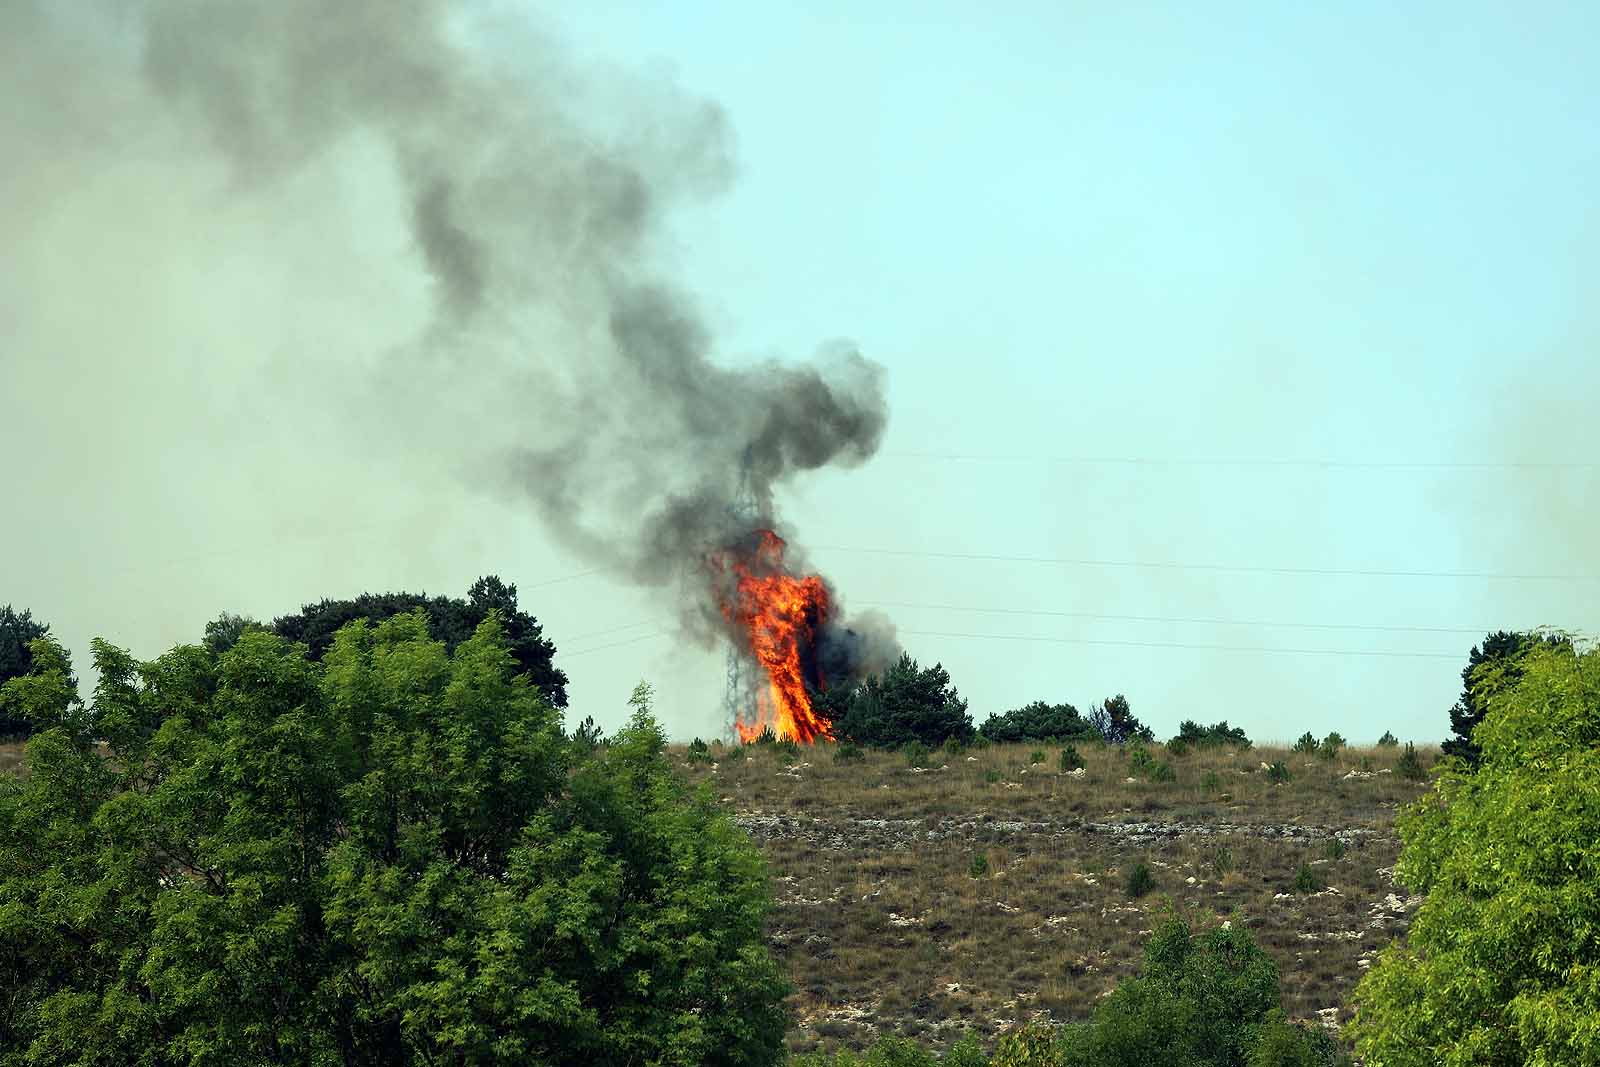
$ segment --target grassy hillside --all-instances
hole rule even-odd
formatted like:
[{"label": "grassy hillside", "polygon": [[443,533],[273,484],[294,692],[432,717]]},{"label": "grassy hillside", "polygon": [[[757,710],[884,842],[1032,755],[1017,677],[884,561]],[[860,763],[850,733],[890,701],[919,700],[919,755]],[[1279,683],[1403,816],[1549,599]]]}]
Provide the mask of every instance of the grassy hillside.
[{"label": "grassy hillside", "polygon": [[[686,780],[707,785],[757,841],[768,859],[776,905],[769,936],[794,985],[792,1049],[863,1047],[880,1034],[899,1034],[944,1047],[969,1031],[988,1039],[1025,1018],[1079,1019],[1138,963],[1145,936],[1165,907],[1177,906],[1204,922],[1246,923],[1282,969],[1286,1008],[1294,1017],[1344,1020],[1346,996],[1378,948],[1404,929],[1413,903],[1390,880],[1398,850],[1393,815],[1426,788],[1397,772],[1397,749],[1346,749],[1330,760],[1277,748],[1201,749],[1177,757],[1154,745],[1150,755],[1172,768],[1172,781],[1155,781],[1120,749],[1078,746],[1085,765],[1079,773],[1061,770],[1058,746],[1001,745],[958,752],[935,751],[920,768],[900,753],[864,751],[858,761],[837,761],[835,746],[753,745],[738,749],[715,746],[700,759],[681,746],[672,752]],[[1152,887],[1130,897],[1128,879],[1139,864],[1147,866]],[[21,747],[0,744],[0,773],[18,769]],[[1275,784],[1265,768],[1281,759],[1291,777]]]},{"label": "grassy hillside", "polygon": [[[970,1029],[987,1038],[1025,1018],[1079,1019],[1139,961],[1144,936],[1163,909],[1174,905],[1205,921],[1245,922],[1282,967],[1287,1011],[1301,1018],[1345,1018],[1344,999],[1377,949],[1404,929],[1412,902],[1390,882],[1398,848],[1393,815],[1426,787],[1399,774],[1397,749],[1347,749],[1331,760],[1277,749],[1205,749],[1174,757],[1155,745],[1150,754],[1173,769],[1172,781],[1153,781],[1120,750],[1080,746],[1082,773],[1061,771],[1058,746],[1014,745],[932,754],[922,769],[897,752],[866,752],[860,761],[837,761],[833,745],[811,749],[758,744],[740,750],[712,747],[707,758],[677,751],[684,777],[708,785],[758,841],[769,861],[777,907],[770,935],[794,982],[792,1048],[862,1047],[879,1033],[897,1033],[945,1046]],[[1147,865],[1154,888],[1130,897],[1128,879],[1138,864]],[[1290,780],[1272,783],[1265,767],[1281,759]]]}]

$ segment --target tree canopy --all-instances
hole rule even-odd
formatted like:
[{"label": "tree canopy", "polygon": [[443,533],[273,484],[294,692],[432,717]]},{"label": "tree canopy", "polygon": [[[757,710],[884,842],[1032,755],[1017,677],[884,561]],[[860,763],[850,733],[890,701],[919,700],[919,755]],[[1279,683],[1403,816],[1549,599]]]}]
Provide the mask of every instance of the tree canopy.
[{"label": "tree canopy", "polygon": [[[33,619],[30,610],[16,612],[10,604],[0,607],[0,686],[11,679],[28,674],[33,668],[33,658],[29,643],[48,635],[49,627]],[[30,732],[30,724],[19,714],[8,713],[4,706],[0,704],[0,739],[25,736]]]},{"label": "tree canopy", "polygon": [[1355,990],[1357,1052],[1373,1067],[1584,1064],[1600,1062],[1600,857],[1594,843],[1600,839],[1600,651],[1577,652],[1569,642],[1539,642],[1519,657],[1487,662],[1473,678],[1484,698],[1483,717],[1469,738],[1482,754],[1476,773],[1465,761],[1444,760],[1435,788],[1398,820],[1403,849],[1395,876],[1425,897],[1404,941],[1388,947]]},{"label": "tree canopy", "polygon": [[[555,708],[567,707],[566,676],[554,663],[555,645],[544,637],[538,620],[518,608],[516,587],[491,574],[474,581],[465,599],[407,593],[362,594],[352,599],[328,600],[305,605],[299,613],[277,618],[271,628],[281,636],[308,646],[310,659],[318,662],[332,646],[336,633],[347,623],[363,618],[376,622],[421,609],[427,612],[431,637],[444,643],[448,652],[471,636],[492,610],[501,612],[504,638],[519,672],[525,672]],[[251,620],[225,615],[208,627],[207,640],[235,638]]]},{"label": "tree canopy", "polygon": [[645,687],[635,693],[633,719],[605,744],[581,750],[561,733],[559,712],[518,671],[497,612],[449,651],[419,612],[341,626],[319,663],[280,636],[248,627],[226,653],[184,645],[148,663],[97,640],[92,732],[74,712],[66,654],[49,639],[34,642],[35,671],[4,688],[41,728],[28,745],[24,776],[0,780],[0,1067],[269,1064],[767,1065],[781,1059],[784,985],[762,938],[768,901],[760,856],[704,792],[690,793],[673,777]]},{"label": "tree canopy", "polygon": [[1109,744],[1123,744],[1133,740],[1153,742],[1154,732],[1135,717],[1125,696],[1119,694],[1103,700],[1100,707],[1091,710],[1088,719],[1095,731]]},{"label": "tree canopy", "polygon": [[994,743],[1010,743],[1028,741],[1070,741],[1098,737],[1097,730],[1069,703],[1052,705],[1042,701],[1035,701],[1029,704],[998,715],[991,714],[979,728],[979,733]]},{"label": "tree canopy", "polygon": [[831,721],[835,738],[873,746],[895,747],[914,741],[937,746],[950,739],[969,740],[975,735],[967,704],[952,685],[949,674],[939,663],[924,669],[907,653],[902,653],[899,661],[880,675],[871,676],[859,685],[814,694],[814,706]]},{"label": "tree canopy", "polygon": [[1557,647],[1571,642],[1561,635],[1511,631],[1495,631],[1487,635],[1482,643],[1471,648],[1468,661],[1461,673],[1463,687],[1461,695],[1449,712],[1453,735],[1440,746],[1444,755],[1458,757],[1470,766],[1476,766],[1480,759],[1480,749],[1472,738],[1472,732],[1483,719],[1494,688],[1514,684],[1520,676],[1519,661],[1530,651],[1541,646]]},{"label": "tree canopy", "polygon": [[1223,720],[1208,726],[1204,726],[1192,720],[1184,720],[1180,725],[1179,731],[1173,740],[1199,747],[1228,745],[1244,750],[1251,748],[1253,744],[1241,727],[1229,727],[1227,721]]}]

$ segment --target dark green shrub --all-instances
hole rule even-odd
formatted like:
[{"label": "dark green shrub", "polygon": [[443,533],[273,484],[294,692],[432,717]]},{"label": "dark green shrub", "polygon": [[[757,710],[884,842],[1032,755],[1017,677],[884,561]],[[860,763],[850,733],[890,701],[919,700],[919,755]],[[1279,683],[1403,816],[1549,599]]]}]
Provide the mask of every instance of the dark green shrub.
[{"label": "dark green shrub", "polygon": [[1069,772],[1084,767],[1084,762],[1076,747],[1072,745],[1067,745],[1059,753],[1059,767],[1062,772]]},{"label": "dark green shrub", "polygon": [[1087,719],[1098,735],[1108,744],[1124,744],[1130,741],[1154,742],[1153,731],[1142,723],[1132,714],[1129,703],[1124,695],[1119,694],[1103,700],[1100,707],[1092,710]]},{"label": "dark green shrub", "polygon": [[1149,775],[1155,769],[1156,761],[1147,748],[1142,743],[1137,742],[1127,751],[1129,775],[1137,777]]},{"label": "dark green shrub", "polygon": [[1185,720],[1180,725],[1179,733],[1173,740],[1183,740],[1187,745],[1197,747],[1220,746],[1224,745],[1246,750],[1252,747],[1252,742],[1246,735],[1242,728],[1228,726],[1227,721],[1223,720],[1209,726],[1203,726],[1191,720]]},{"label": "dark green shrub", "polygon": [[950,737],[944,742],[943,749],[948,756],[955,757],[963,755],[969,747],[966,741],[957,737]]},{"label": "dark green shrub", "polygon": [[1165,761],[1161,761],[1154,764],[1150,772],[1150,781],[1158,783],[1170,783],[1176,781],[1176,775],[1171,765]]},{"label": "dark green shrub", "polygon": [[832,689],[813,695],[818,711],[831,721],[837,738],[875,747],[897,748],[913,740],[930,747],[938,747],[951,738],[969,742],[975,734],[966,703],[951,685],[949,674],[939,663],[925,669],[904,652],[898,662],[880,675],[871,676],[861,684],[843,689]]},{"label": "dark green shrub", "polygon": [[1397,771],[1404,778],[1414,781],[1423,781],[1427,776],[1426,768],[1417,752],[1413,743],[1408,741],[1397,764]]},{"label": "dark green shrub", "polygon": [[692,763],[709,763],[712,759],[709,747],[705,741],[697,737],[692,740],[687,749],[687,760]]},{"label": "dark green shrub", "polygon": [[1030,754],[1030,764],[1035,765],[1043,763],[1046,757],[1044,751],[1039,749],[1034,749]]},{"label": "dark green shrub", "polygon": [[1136,899],[1142,897],[1156,888],[1155,878],[1147,862],[1140,860],[1129,869],[1125,877],[1124,887],[1126,895],[1130,898]]},{"label": "dark green shrub", "polygon": [[766,725],[758,735],[749,743],[759,745],[771,745],[777,743],[777,736],[770,725]]},{"label": "dark green shrub", "polygon": [[901,750],[909,765],[914,768],[926,768],[929,763],[930,752],[927,746],[919,741],[911,741],[903,745]]},{"label": "dark green shrub", "polygon": [[572,730],[571,741],[576,749],[583,752],[592,751],[605,744],[604,731],[594,720],[592,716],[587,716]]},{"label": "dark green shrub", "polygon": [[990,870],[990,866],[986,853],[977,853],[972,856],[969,865],[969,876],[974,879],[980,879],[986,876]]},{"label": "dark green shrub", "polygon": [[1327,735],[1319,745],[1317,751],[1318,756],[1325,760],[1333,760],[1345,746],[1345,739],[1336,731]]},{"label": "dark green shrub", "polygon": [[1164,921],[1147,943],[1144,966],[1138,975],[1121,983],[1096,1009],[1090,1023],[1054,1029],[1034,1023],[1001,1039],[990,1067],[1246,1067],[1333,1067],[1337,1050],[1325,1035],[1283,1021],[1278,971],[1270,957],[1256,945],[1242,923],[1197,933],[1175,916]]},{"label": "dark green shrub", "polygon": [[1235,864],[1234,854],[1231,848],[1227,846],[1219,846],[1211,853],[1210,864],[1211,871],[1215,878],[1221,879],[1234,870]]},{"label": "dark green shrub", "polygon": [[1472,740],[1473,731],[1483,720],[1490,701],[1496,694],[1514,687],[1523,676],[1524,662],[1537,649],[1571,649],[1571,638],[1555,633],[1498,631],[1487,634],[1484,642],[1471,648],[1468,663],[1461,673],[1463,685],[1462,693],[1448,714],[1454,736],[1445,741],[1442,747],[1443,755],[1461,758],[1469,767],[1476,767],[1481,759],[1480,747]]},{"label": "dark green shrub", "polygon": [[1280,1008],[1272,1012],[1261,1026],[1245,1067],[1330,1067],[1349,1062],[1340,1055],[1335,1039],[1319,1026],[1290,1022]]},{"label": "dark green shrub", "polygon": [[1265,773],[1270,781],[1275,784],[1280,784],[1288,782],[1292,776],[1288,767],[1283,760],[1277,760],[1270,765]]},{"label": "dark green shrub", "polygon": [[1377,741],[1378,747],[1390,748],[1397,747],[1399,743],[1398,740],[1392,732],[1386,731]]},{"label": "dark green shrub", "polygon": [[859,746],[851,742],[839,742],[834,747],[834,762],[839,763],[850,763],[861,762],[865,757],[864,750]]},{"label": "dark green shrub", "polygon": [[1215,770],[1208,770],[1203,776],[1200,783],[1202,790],[1208,793],[1213,793],[1219,790],[1220,786],[1220,778]]},{"label": "dark green shrub", "polygon": [[728,761],[736,761],[743,760],[746,756],[746,750],[744,745],[738,745],[730,748],[725,754],[723,758]]},{"label": "dark green shrub", "polygon": [[1181,737],[1175,737],[1167,743],[1166,748],[1169,755],[1175,757],[1185,757],[1190,751],[1190,743],[1185,739]]},{"label": "dark green shrub", "polygon": [[1313,754],[1319,749],[1319,742],[1311,732],[1307,731],[1298,738],[1293,747],[1293,752],[1301,754]]},{"label": "dark green shrub", "polygon": [[1040,700],[999,715],[990,715],[979,728],[979,735],[992,742],[1002,743],[1037,742],[1048,741],[1057,742],[1084,739],[1095,733],[1094,727],[1070,704],[1051,705]]},{"label": "dark green shrub", "polygon": [[1324,849],[1324,856],[1331,861],[1337,861],[1343,858],[1348,849],[1347,843],[1342,838],[1334,837],[1329,839]]},{"label": "dark green shrub", "polygon": [[1313,893],[1318,891],[1323,887],[1315,870],[1309,864],[1301,863],[1297,870],[1293,883],[1293,890],[1298,893]]},{"label": "dark green shrub", "polygon": [[1000,782],[1003,778],[1002,774],[998,769],[990,768],[984,772],[984,780],[986,784],[994,784]]}]

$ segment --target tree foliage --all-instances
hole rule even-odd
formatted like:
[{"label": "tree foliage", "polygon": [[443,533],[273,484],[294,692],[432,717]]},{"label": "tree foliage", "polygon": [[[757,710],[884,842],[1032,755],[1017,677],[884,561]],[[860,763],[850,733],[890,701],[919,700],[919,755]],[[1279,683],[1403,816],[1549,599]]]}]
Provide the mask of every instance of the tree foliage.
[{"label": "tree foliage", "polygon": [[1252,747],[1252,743],[1241,727],[1229,727],[1226,719],[1208,726],[1203,726],[1191,720],[1184,720],[1180,725],[1179,732],[1173,740],[1197,747],[1224,745],[1246,750]]},{"label": "tree foliage", "polygon": [[1095,731],[1109,744],[1124,744],[1131,740],[1150,742],[1154,740],[1154,732],[1135,717],[1125,696],[1119,694],[1102,701],[1101,705],[1090,712],[1088,719]]},{"label": "tree foliage", "polygon": [[1238,1067],[1253,1062],[1260,1045],[1267,1040],[1304,1051],[1314,1063],[1333,1062],[1333,1048],[1323,1036],[1282,1021],[1278,968],[1240,924],[1197,932],[1175,914],[1162,922],[1148,941],[1142,974],[1121,983],[1096,1011],[1091,1024],[1065,1032],[1059,1063],[1064,1067],[1144,1067],[1155,1062],[1179,1067]]},{"label": "tree foliage", "polygon": [[[0,607],[0,686],[11,679],[29,674],[35,666],[30,644],[49,635],[49,627],[33,619],[28,609],[17,613],[10,604]],[[27,736],[31,729],[29,722],[18,713],[9,713],[0,705],[0,739]]]},{"label": "tree foliage", "polygon": [[1456,703],[1449,711],[1453,735],[1441,745],[1444,755],[1461,758],[1467,765],[1475,767],[1480,761],[1480,750],[1472,737],[1473,730],[1482,721],[1495,690],[1515,683],[1520,677],[1520,662],[1527,653],[1539,647],[1560,647],[1571,643],[1562,635],[1509,631],[1496,631],[1487,635],[1483,642],[1471,648],[1467,665],[1461,672],[1463,690]]},{"label": "tree foliage", "polygon": [[[516,587],[492,575],[478,578],[469,589],[466,599],[403,593],[363,594],[353,599],[322,601],[304,606],[301,612],[277,618],[271,627],[279,635],[308,646],[310,659],[319,662],[332,646],[336,634],[346,623],[363,618],[375,623],[422,609],[428,614],[430,636],[444,643],[448,652],[471,636],[492,610],[501,613],[504,637],[519,672],[524,672],[555,708],[567,707],[566,676],[554,663],[555,645],[544,637],[538,620],[518,608]],[[226,615],[213,624],[223,631],[247,628],[251,620]],[[212,626],[207,629],[208,640],[212,639]]]},{"label": "tree foliage", "polygon": [[1401,816],[1398,825],[1404,844],[1396,878],[1425,896],[1404,942],[1387,948],[1356,990],[1357,1015],[1352,1027],[1358,1051],[1372,1067],[1427,1065],[1554,1065],[1600,1063],[1600,853],[1593,844],[1600,839],[1600,651],[1577,652],[1568,642],[1542,642],[1518,656],[1489,660],[1474,677],[1484,715],[1469,738],[1482,755],[1477,771],[1464,761],[1445,760],[1433,790]]},{"label": "tree foliage", "polygon": [[186,645],[148,663],[96,641],[95,741],[73,715],[67,658],[52,641],[35,642],[36,672],[5,687],[42,728],[28,745],[26,775],[0,782],[0,1066],[31,1065],[440,1064],[767,1065],[781,1059],[783,983],[764,943],[765,879],[758,853],[702,792],[690,794],[673,776],[643,688],[630,722],[604,745],[584,751],[561,734],[559,712],[519,673],[497,612],[449,651],[419,612],[340,628],[319,663],[280,636],[247,627],[226,653]]},{"label": "tree foliage", "polygon": [[1039,741],[1062,742],[1097,737],[1097,730],[1069,703],[1051,705],[1041,700],[999,715],[991,714],[979,728],[979,733],[993,743],[1009,743]]},{"label": "tree foliage", "polygon": [[975,734],[966,703],[950,683],[949,673],[939,664],[924,669],[905,652],[898,661],[881,675],[871,676],[859,685],[813,694],[814,707],[832,722],[834,736],[840,740],[881,747],[899,747],[914,741],[935,748],[950,739],[969,741]]}]

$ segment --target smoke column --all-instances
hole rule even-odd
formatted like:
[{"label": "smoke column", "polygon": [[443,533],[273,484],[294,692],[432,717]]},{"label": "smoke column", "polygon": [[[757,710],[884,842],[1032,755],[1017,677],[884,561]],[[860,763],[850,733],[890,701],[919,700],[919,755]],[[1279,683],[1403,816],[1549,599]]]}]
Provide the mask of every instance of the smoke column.
[{"label": "smoke column", "polygon": [[[398,232],[392,255],[419,267],[426,284],[394,292],[360,293],[361,278],[333,278],[326,304],[260,308],[298,344],[279,344],[250,368],[251,384],[226,400],[235,423],[263,426],[290,407],[414,473],[458,478],[532,505],[561,542],[600,568],[667,592],[691,634],[709,642],[728,632],[706,575],[707,554],[746,542],[754,528],[786,530],[774,511],[774,489],[805,470],[862,463],[876,451],[887,421],[881,369],[845,342],[826,343],[809,363],[730,367],[713,361],[714,344],[693,304],[651,265],[664,216],[677,202],[716,194],[732,179],[730,136],[722,111],[663,79],[574,67],[552,43],[482,7],[418,0],[240,3],[182,0],[65,5],[13,1],[0,8],[0,61],[19,106],[0,128],[25,162],[0,181],[15,213],[6,230],[26,229],[32,208],[70,204],[80,174],[125,175],[113,222],[139,234],[142,188],[193,226],[142,235],[150,249],[192,240],[191,256],[220,272],[241,259],[262,263],[292,247],[315,263],[319,225],[364,226],[376,246]],[[847,674],[894,643],[884,620],[868,618],[849,628],[835,610],[821,655]],[[70,256],[93,259],[101,233],[74,232]],[[215,356],[196,355],[189,378],[216,371]],[[260,243],[229,241],[227,228],[247,225]],[[225,316],[197,297],[183,316]]]}]

